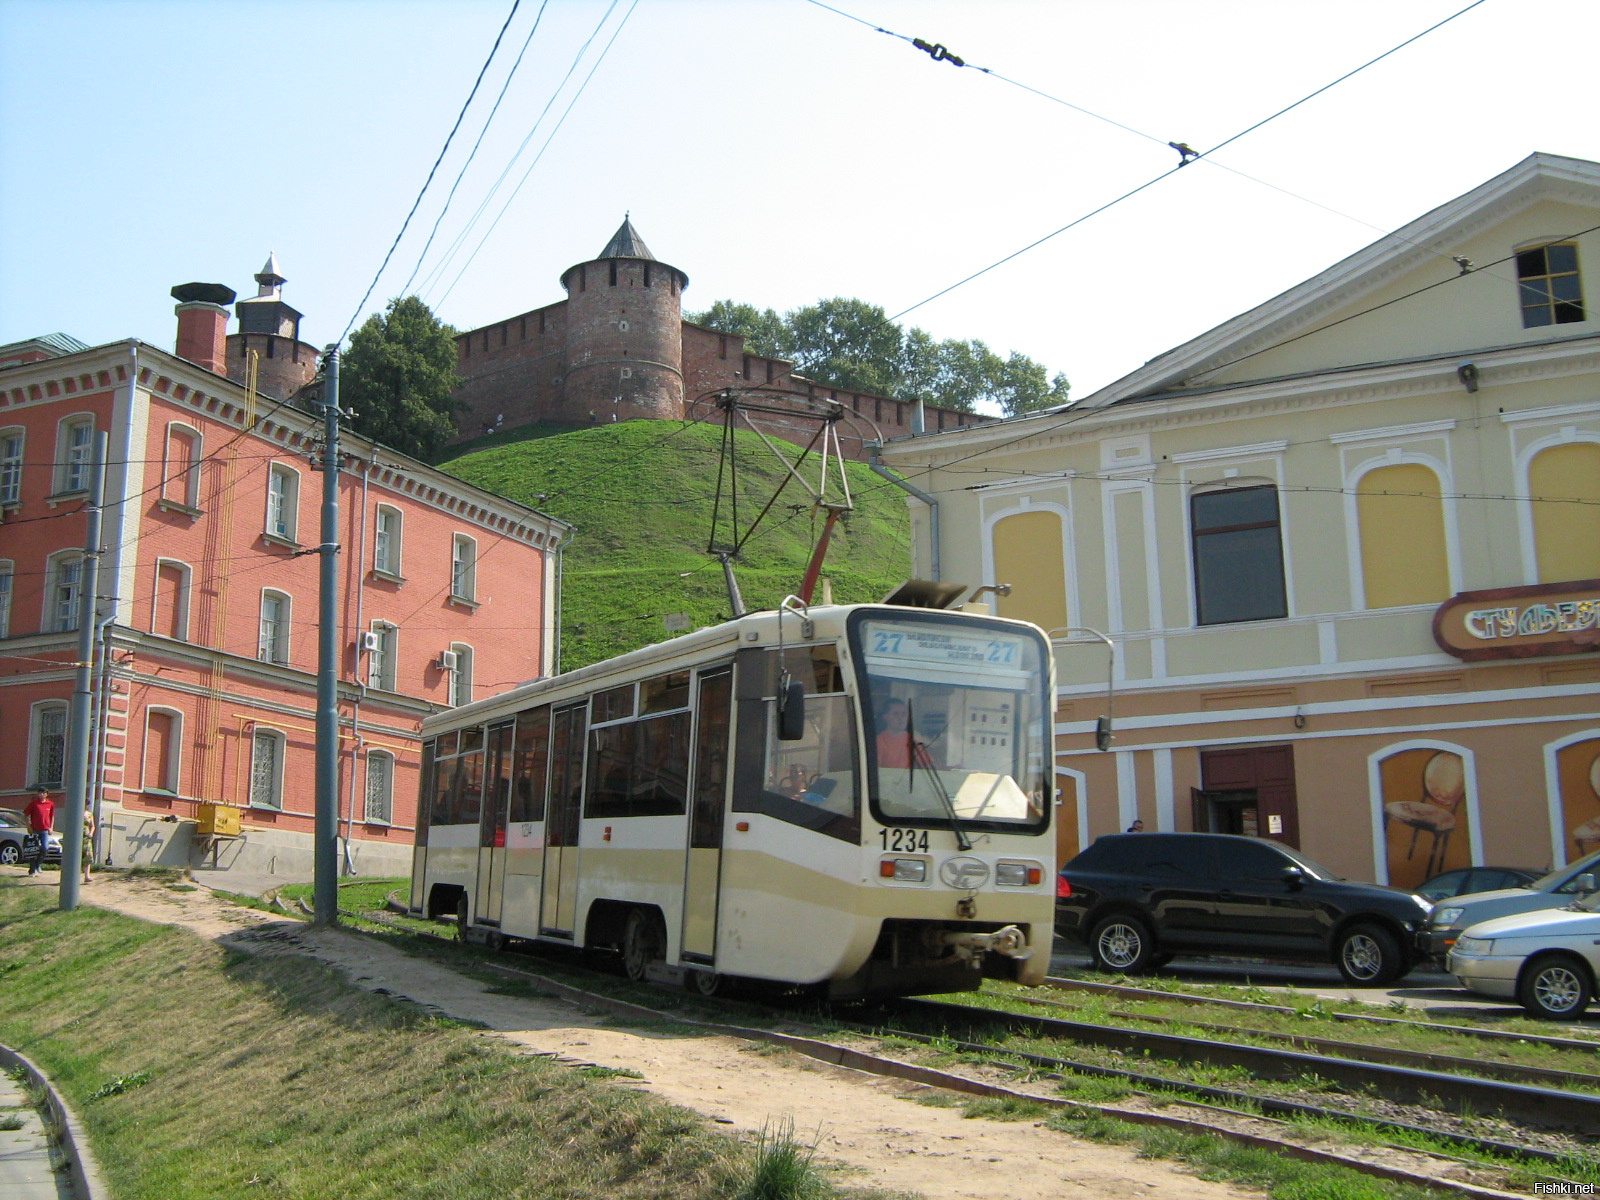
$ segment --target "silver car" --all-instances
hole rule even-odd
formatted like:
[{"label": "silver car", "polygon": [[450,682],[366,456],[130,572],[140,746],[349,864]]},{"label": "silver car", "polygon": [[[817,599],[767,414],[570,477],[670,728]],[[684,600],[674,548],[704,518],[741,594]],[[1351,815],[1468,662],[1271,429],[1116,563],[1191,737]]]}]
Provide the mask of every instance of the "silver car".
[{"label": "silver car", "polygon": [[1593,882],[1581,887],[1582,876],[1600,874],[1600,850],[1525,885],[1452,897],[1435,905],[1428,920],[1426,946],[1429,955],[1442,961],[1467,927],[1497,917],[1538,910],[1553,910],[1567,906],[1583,891],[1594,891]]},{"label": "silver car", "polygon": [[1581,1013],[1594,996],[1600,971],[1600,910],[1600,893],[1592,892],[1565,909],[1537,911],[1496,918],[1467,928],[1448,956],[1447,968],[1466,989],[1490,996],[1518,1000],[1532,1015],[1553,1019],[1573,1019]]}]

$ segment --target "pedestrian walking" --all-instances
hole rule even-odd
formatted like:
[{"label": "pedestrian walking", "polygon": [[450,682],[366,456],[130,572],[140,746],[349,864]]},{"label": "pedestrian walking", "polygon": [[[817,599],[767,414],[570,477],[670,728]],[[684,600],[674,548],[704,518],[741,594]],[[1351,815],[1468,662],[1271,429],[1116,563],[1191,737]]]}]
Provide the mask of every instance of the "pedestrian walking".
[{"label": "pedestrian walking", "polygon": [[40,874],[45,857],[48,838],[53,829],[56,805],[51,799],[48,789],[41,787],[35,790],[33,798],[24,810],[24,816],[28,823],[29,835],[28,850],[30,854],[28,876]]},{"label": "pedestrian walking", "polygon": [[92,871],[96,825],[92,804],[86,803],[84,812],[81,855],[82,883],[93,882]]}]

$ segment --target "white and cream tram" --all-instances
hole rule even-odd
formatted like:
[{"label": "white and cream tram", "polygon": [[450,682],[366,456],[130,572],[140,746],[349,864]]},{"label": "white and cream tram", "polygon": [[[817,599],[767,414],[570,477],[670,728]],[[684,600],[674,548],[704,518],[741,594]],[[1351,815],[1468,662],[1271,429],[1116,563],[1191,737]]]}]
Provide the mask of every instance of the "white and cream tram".
[{"label": "white and cream tram", "polygon": [[749,615],[439,714],[425,722],[421,801],[410,908],[420,916],[457,915],[465,937],[497,944],[509,939],[620,949],[629,977],[680,981],[708,992],[729,977],[823,986],[835,998],[972,989],[984,975],[1035,984],[1046,974],[1052,935],[1055,879],[1051,758],[1052,660],[1047,639],[1035,625],[987,616],[885,604],[805,607],[791,598],[782,609]]}]

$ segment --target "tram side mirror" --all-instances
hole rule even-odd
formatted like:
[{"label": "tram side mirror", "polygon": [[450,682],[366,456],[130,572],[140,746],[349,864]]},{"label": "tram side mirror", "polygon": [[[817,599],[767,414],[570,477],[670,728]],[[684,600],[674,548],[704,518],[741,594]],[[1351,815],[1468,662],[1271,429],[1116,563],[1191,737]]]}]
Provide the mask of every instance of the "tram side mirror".
[{"label": "tram side mirror", "polygon": [[1102,751],[1108,751],[1112,743],[1112,719],[1108,716],[1102,716],[1097,719],[1095,737],[1097,748]]},{"label": "tram side mirror", "polygon": [[778,699],[778,736],[780,741],[799,741],[805,736],[805,695],[803,683],[796,681],[783,686]]}]

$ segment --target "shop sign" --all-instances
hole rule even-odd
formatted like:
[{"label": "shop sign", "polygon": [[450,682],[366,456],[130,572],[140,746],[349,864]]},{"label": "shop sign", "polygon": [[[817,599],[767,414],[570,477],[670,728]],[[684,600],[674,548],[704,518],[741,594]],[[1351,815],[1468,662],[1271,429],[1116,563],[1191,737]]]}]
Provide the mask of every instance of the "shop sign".
[{"label": "shop sign", "polygon": [[1444,651],[1464,660],[1500,659],[1593,652],[1600,650],[1600,579],[1560,584],[1548,584],[1460,593],[1441,605],[1434,616],[1433,629],[1435,640]]}]

